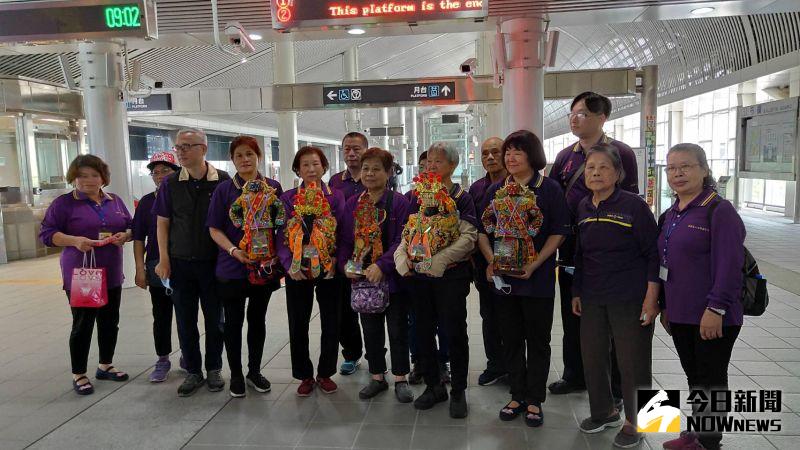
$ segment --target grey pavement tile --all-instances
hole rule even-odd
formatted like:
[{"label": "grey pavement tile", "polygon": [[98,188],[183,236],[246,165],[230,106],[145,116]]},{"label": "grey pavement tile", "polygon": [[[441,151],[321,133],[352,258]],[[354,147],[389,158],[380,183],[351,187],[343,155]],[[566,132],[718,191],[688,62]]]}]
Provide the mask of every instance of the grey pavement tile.
[{"label": "grey pavement tile", "polygon": [[241,422],[216,422],[206,424],[192,439],[189,443],[192,444],[217,445],[237,445],[244,443],[245,439],[249,436],[256,426],[255,422]]},{"label": "grey pavement tile", "polygon": [[312,446],[351,447],[362,424],[354,423],[310,423],[306,431],[299,441],[298,445],[303,446]]},{"label": "grey pavement tile", "polygon": [[764,362],[742,361],[733,361],[730,366],[734,366],[741,371],[742,374],[750,376],[755,375],[790,375],[792,374],[776,362]]},{"label": "grey pavement tile", "polygon": [[[369,407],[369,403],[365,402],[319,402],[316,413],[310,422],[315,423],[362,423]],[[405,407],[412,407],[409,405],[402,405]]]},{"label": "grey pavement tile", "polygon": [[422,425],[418,424],[415,428],[411,444],[411,449],[424,450],[438,450],[445,449],[450,450],[469,449],[467,430],[461,427],[449,427]]},{"label": "grey pavement tile", "polygon": [[417,416],[417,411],[412,404],[386,403],[371,402],[368,410],[364,419],[364,424],[383,424],[406,425],[411,425],[415,424]]},{"label": "grey pavement tile", "polygon": [[513,428],[483,427],[475,426],[469,428],[468,433],[469,444],[471,449],[503,449],[514,450],[526,447],[527,444],[525,430],[521,428]]},{"label": "grey pavement tile", "polygon": [[405,449],[409,448],[414,430],[412,425],[374,424],[364,424],[359,431],[353,448],[388,449]]},{"label": "grey pavement tile", "polygon": [[778,362],[784,361],[795,362],[800,362],[800,349],[793,349],[765,349],[761,350],[761,353],[771,360]]},{"label": "grey pavement tile", "polygon": [[758,375],[750,377],[764,389],[779,389],[786,393],[792,393],[796,394],[800,393],[800,377],[794,376],[771,376]]},{"label": "grey pavement tile", "polygon": [[296,445],[308,426],[304,423],[274,422],[265,420],[256,423],[254,427],[244,440],[241,445],[285,446],[291,446]]},{"label": "grey pavement tile", "polygon": [[798,442],[797,437],[793,436],[785,436],[769,435],[765,437],[778,449],[781,450],[793,450],[797,448]]},{"label": "grey pavement tile", "polygon": [[546,425],[540,428],[536,428],[524,427],[528,449],[543,450],[560,449],[569,450],[584,450],[590,448],[583,433],[576,429],[571,431],[556,429],[551,429]]}]

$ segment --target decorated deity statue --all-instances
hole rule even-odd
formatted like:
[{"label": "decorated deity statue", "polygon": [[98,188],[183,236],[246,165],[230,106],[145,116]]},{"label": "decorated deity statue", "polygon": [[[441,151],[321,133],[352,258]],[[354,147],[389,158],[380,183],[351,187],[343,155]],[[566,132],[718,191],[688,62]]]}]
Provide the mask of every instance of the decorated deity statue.
[{"label": "decorated deity statue", "polygon": [[248,274],[248,280],[253,284],[263,284],[277,277],[280,266],[277,262],[277,257],[273,232],[276,227],[283,225],[285,218],[285,212],[283,204],[277,197],[275,188],[270,186],[262,179],[256,179],[245,182],[242,188],[242,193],[230,207],[229,216],[234,226],[241,229],[245,233],[238,246],[254,264],[247,264]]},{"label": "decorated deity statue", "polygon": [[459,226],[459,216],[455,202],[450,196],[439,175],[431,172],[425,172],[414,178],[416,197],[420,206],[418,213],[410,215],[402,235],[407,244],[407,253],[417,272],[424,272],[430,269],[432,262],[432,256],[456,241],[460,235]]},{"label": "decorated deity statue", "polygon": [[345,272],[364,276],[364,269],[377,260],[384,252],[382,241],[381,225],[387,218],[386,210],[376,207],[367,192],[363,192],[359,197],[354,214],[355,218],[355,226],[354,247],[352,258],[345,264]]},{"label": "decorated deity statue", "polygon": [[537,255],[534,245],[533,238],[538,234],[543,222],[543,217],[540,209],[537,205],[536,194],[526,186],[508,180],[505,185],[497,191],[494,197],[482,215],[481,219],[487,234],[494,234],[493,265],[495,273],[517,275],[526,273],[524,267],[537,259]]},{"label": "decorated deity statue", "polygon": [[288,272],[295,273],[301,271],[310,279],[315,279],[322,274],[329,274],[333,266],[333,257],[336,244],[336,220],[320,186],[316,183],[311,183],[307,186],[298,188],[294,201],[294,209],[293,216],[288,219],[285,233],[286,243],[292,254],[292,262]]}]

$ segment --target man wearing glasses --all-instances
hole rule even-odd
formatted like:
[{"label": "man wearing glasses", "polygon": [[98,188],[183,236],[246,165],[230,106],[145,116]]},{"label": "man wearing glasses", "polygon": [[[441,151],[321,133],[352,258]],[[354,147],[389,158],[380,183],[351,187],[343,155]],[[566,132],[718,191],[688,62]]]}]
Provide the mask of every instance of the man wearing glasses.
[{"label": "man wearing glasses", "polygon": [[[156,274],[174,290],[172,294],[180,344],[188,375],[178,389],[178,396],[190,396],[205,383],[210,391],[221,391],[225,384],[221,376],[223,343],[220,319],[221,306],[216,293],[215,263],[218,251],[205,225],[211,196],[218,183],[231,178],[226,172],[215,168],[205,160],[208,148],[206,135],[202,130],[184,129],[177,133],[174,150],[182,167],[180,171],[169,176],[160,185],[153,210],[157,217],[157,235],[159,254],[159,261],[155,269]],[[198,326],[198,305],[203,308],[206,336],[205,346],[206,354],[205,365],[207,379],[203,377]]]},{"label": "man wearing glasses", "polygon": [[[581,200],[590,193],[584,181],[585,153],[595,144],[606,143],[616,147],[619,152],[625,173],[625,177],[619,186],[623,189],[638,194],[638,169],[635,155],[631,148],[622,142],[606,137],[603,126],[610,116],[612,108],[610,100],[606,97],[593,92],[585,92],[578,95],[572,102],[568,117],[571,131],[578,138],[577,142],[560,151],[548,175],[561,185],[574,221],[577,207]],[[586,389],[580,343],[580,318],[572,313],[572,285],[574,265],[573,260],[575,249],[575,234],[567,237],[558,252],[558,276],[563,327],[563,352],[564,370],[561,379],[549,385],[550,392],[557,395]],[[612,347],[612,389],[614,397],[621,407],[621,397],[620,378],[615,355]]]}]

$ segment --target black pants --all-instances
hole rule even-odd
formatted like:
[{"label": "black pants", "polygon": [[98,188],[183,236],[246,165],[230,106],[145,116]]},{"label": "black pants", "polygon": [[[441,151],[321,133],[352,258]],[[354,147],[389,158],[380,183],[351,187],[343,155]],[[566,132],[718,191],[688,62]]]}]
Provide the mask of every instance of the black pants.
[{"label": "black pants", "polygon": [[416,321],[416,328],[418,343],[418,358],[422,365],[423,376],[427,386],[435,386],[441,384],[440,373],[438,367],[435,337],[437,325],[437,318],[443,327],[448,339],[451,370],[451,386],[453,391],[466,390],[467,382],[469,353],[468,346],[466,298],[469,292],[470,279],[466,277],[454,277],[452,278],[414,278],[409,281]]},{"label": "black pants", "polygon": [[[728,368],[734,344],[742,326],[726,326],[722,328],[723,337],[711,340],[703,340],[700,336],[699,325],[670,323],[672,338],[686,376],[689,388],[704,390],[710,399],[709,390],[728,390]],[[722,438],[722,433],[701,433],[699,439],[703,446],[709,449],[718,449]],[[693,416],[712,415],[716,413],[693,411]]]},{"label": "black pants", "polygon": [[486,370],[496,373],[503,373],[507,372],[503,350],[503,344],[500,329],[501,325],[499,321],[495,295],[490,285],[481,280],[476,280],[475,285],[478,291],[479,299],[480,315],[482,319],[482,333],[485,353],[487,360]]},{"label": "black pants", "polygon": [[[413,364],[419,364],[418,357],[418,351],[416,325],[416,316],[412,307],[411,306],[408,316],[408,336],[410,359]],[[437,318],[436,335],[437,341],[437,350],[438,360],[441,365],[449,361],[449,352],[446,334],[443,329]],[[409,305],[414,304],[409,298]],[[409,295],[407,292],[405,295]]]},{"label": "black pants", "polygon": [[616,343],[618,351],[616,355],[618,366],[621,370],[622,393],[625,417],[636,427],[638,411],[636,395],[637,389],[652,389],[652,343],[654,324],[642,328],[640,318],[642,306],[640,302],[626,302],[615,304],[601,305],[588,302],[582,302],[581,334],[583,353],[583,363],[592,419],[602,421],[612,414],[614,407],[614,400],[611,389],[611,367],[609,357],[612,339]]},{"label": "black pants", "polygon": [[310,281],[295,281],[286,277],[286,296],[290,338],[290,347],[292,366],[292,377],[301,380],[314,377],[314,368],[309,355],[309,326],[313,305],[315,289],[320,318],[321,330],[321,345],[317,373],[318,377],[330,377],[336,373],[336,366],[338,354],[338,336],[340,304],[340,279],[330,279]]},{"label": "black pants", "polygon": [[408,323],[407,319],[410,300],[407,295],[399,294],[391,294],[389,306],[384,312],[372,314],[360,314],[364,335],[364,341],[366,349],[366,358],[369,364],[369,372],[375,375],[382,374],[387,370],[385,356],[387,350],[385,346],[385,336],[388,329],[392,373],[397,376],[403,376],[408,374],[410,370],[408,344]]},{"label": "black pants", "polygon": [[200,337],[197,325],[199,308],[202,308],[205,326],[205,367],[206,371],[222,369],[223,338],[221,325],[222,307],[217,295],[214,261],[190,261],[173,258],[171,262],[171,286],[174,290],[172,295],[180,344],[187,370],[191,374],[201,374],[203,365],[203,361],[200,349]]},{"label": "black pants", "polygon": [[351,283],[350,279],[344,278],[336,278],[340,284],[339,289],[341,293],[340,306],[339,342],[342,348],[342,356],[347,361],[353,361],[361,358],[363,345],[358,313],[353,311],[351,305]]},{"label": "black pants", "polygon": [[159,286],[149,286],[149,291],[152,305],[153,325],[153,333],[155,349],[157,356],[161,357],[169,355],[172,351],[171,338],[172,331],[173,305],[171,297],[166,294],[166,288]]},{"label": "black pants", "polygon": [[245,279],[218,280],[218,292],[223,305],[224,317],[223,335],[228,362],[232,376],[243,376],[241,359],[242,333],[245,317],[247,318],[247,325],[248,367],[249,373],[255,374],[260,373],[266,334],[266,314],[271,294],[275,289],[275,285],[253,285]]},{"label": "black pants", "polygon": [[[121,296],[121,287],[107,289],[108,304],[100,308],[71,308],[73,320],[69,341],[72,374],[85,374],[87,370],[87,365],[93,331],[96,321],[98,330],[97,338],[99,353],[99,364],[112,364],[118,335],[119,312]],[[67,298],[69,299],[71,291],[66,291]]]},{"label": "black pants", "polygon": [[509,371],[512,399],[516,401],[540,404],[546,400],[546,384],[549,371],[551,354],[550,341],[554,308],[554,297],[543,298],[497,295],[497,308],[500,321],[506,362]]}]

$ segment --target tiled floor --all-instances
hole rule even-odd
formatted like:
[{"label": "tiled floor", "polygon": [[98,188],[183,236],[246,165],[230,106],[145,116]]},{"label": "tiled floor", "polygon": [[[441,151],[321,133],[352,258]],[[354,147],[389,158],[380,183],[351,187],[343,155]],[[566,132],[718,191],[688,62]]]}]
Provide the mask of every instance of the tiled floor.
[{"label": "tiled floor", "polygon": [[[182,377],[175,371],[167,383],[152,385],[146,381],[153,358],[149,296],[138,288],[124,290],[116,364],[133,375],[128,383],[97,382],[95,395],[80,398],[71,391],[68,359],[67,338],[71,321],[60,283],[56,257],[0,266],[0,449],[27,447],[63,449],[84,448],[210,449],[235,447],[258,448],[307,448],[498,449],[502,448],[583,449],[611,448],[614,431],[588,436],[577,431],[577,422],[589,413],[586,394],[547,397],[545,427],[530,430],[519,420],[509,423],[498,421],[497,412],[507,402],[506,386],[477,387],[477,378],[485,362],[482,345],[476,293],[469,297],[470,364],[469,417],[465,420],[450,420],[445,403],[423,413],[396,402],[391,390],[368,402],[358,400],[357,392],[369,377],[364,368],[351,377],[335,376],[340,388],[333,396],[316,393],[306,400],[295,397],[296,381],[291,379],[284,295],[281,290],[273,297],[268,314],[268,334],[264,357],[264,373],[273,383],[272,393],[259,394],[249,389],[245,399],[232,399],[226,392],[212,393],[202,390],[191,398],[178,399],[175,392]],[[726,449],[797,448],[800,427],[800,296],[770,285],[771,305],[763,317],[748,319],[735,348],[730,373],[731,388],[783,389],[783,411],[774,416],[783,420],[780,434],[731,434],[724,441]],[[800,227],[757,216],[748,218],[749,246],[777,264],[782,260],[790,261],[798,268]],[[686,383],[670,339],[659,329],[653,343],[654,384],[666,388],[682,388]],[[553,331],[551,380],[557,379],[561,369],[561,322],[557,313]],[[641,448],[657,448],[673,435],[651,434]],[[774,249],[767,254],[753,246],[771,245]],[[312,337],[312,350],[318,351],[319,333]],[[97,358],[95,345],[90,360]],[[171,358],[177,367],[177,352]],[[315,320],[311,330],[320,329]]]}]

